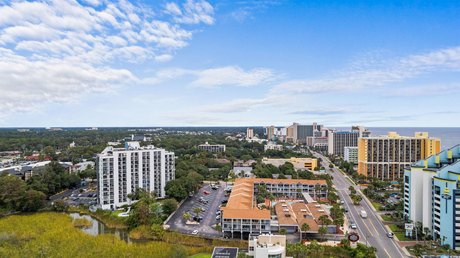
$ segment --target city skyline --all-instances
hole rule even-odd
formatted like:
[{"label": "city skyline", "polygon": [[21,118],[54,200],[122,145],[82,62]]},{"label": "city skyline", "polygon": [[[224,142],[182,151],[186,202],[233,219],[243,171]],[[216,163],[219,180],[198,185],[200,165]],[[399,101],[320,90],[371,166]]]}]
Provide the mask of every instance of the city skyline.
[{"label": "city skyline", "polygon": [[103,0],[14,2],[0,1],[0,127],[95,126],[197,126],[288,125],[295,121],[302,123],[317,121],[332,127],[362,124],[368,127],[402,126],[407,127],[454,127],[459,125],[452,117],[458,115],[456,97],[460,92],[460,39],[458,32],[460,21],[456,16],[460,8],[455,2],[443,1],[432,3],[413,1],[356,1],[348,4],[331,1],[203,1],[117,1],[112,3]]}]

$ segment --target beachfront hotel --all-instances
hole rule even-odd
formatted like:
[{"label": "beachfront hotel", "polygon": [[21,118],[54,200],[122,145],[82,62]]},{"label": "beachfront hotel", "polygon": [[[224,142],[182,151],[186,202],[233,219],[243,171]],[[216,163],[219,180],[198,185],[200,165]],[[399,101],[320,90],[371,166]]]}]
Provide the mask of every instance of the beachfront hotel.
[{"label": "beachfront hotel", "polygon": [[429,234],[433,236],[433,240],[438,240],[443,245],[447,244],[453,249],[460,250],[460,144],[424,159],[416,162],[406,169],[404,173],[404,216],[413,223],[421,222],[423,229],[428,228]]},{"label": "beachfront hotel", "polygon": [[391,132],[383,136],[359,138],[358,145],[358,174],[376,178],[383,180],[396,180],[402,177],[404,173],[404,168],[419,160],[424,159],[439,152],[440,150],[440,139],[429,137],[428,132],[416,132],[413,137],[407,136],[401,136],[395,132]]}]

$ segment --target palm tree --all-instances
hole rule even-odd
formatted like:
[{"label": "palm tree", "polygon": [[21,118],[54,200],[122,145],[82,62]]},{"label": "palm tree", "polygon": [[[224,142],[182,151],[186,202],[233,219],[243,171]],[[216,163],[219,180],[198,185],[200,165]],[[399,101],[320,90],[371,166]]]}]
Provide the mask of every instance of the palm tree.
[{"label": "palm tree", "polygon": [[195,212],[196,217],[198,217],[201,211],[202,211],[200,207],[197,207],[193,209],[194,214]]},{"label": "palm tree", "polygon": [[321,239],[323,239],[324,235],[328,232],[327,227],[322,226],[322,227],[319,228],[318,232],[321,236]]},{"label": "palm tree", "polygon": [[327,215],[321,215],[318,219],[321,223],[322,226],[326,225],[330,225],[331,221]]},{"label": "palm tree", "polygon": [[317,200],[319,199],[318,195],[319,191],[320,193],[321,187],[318,183],[316,186],[315,184],[315,196]]},{"label": "palm tree", "polygon": [[191,214],[189,212],[185,212],[182,217],[187,221],[191,218]]},{"label": "palm tree", "polygon": [[310,224],[305,223],[303,225],[302,223],[301,230],[301,231],[305,232],[310,230],[311,229],[309,225]]}]

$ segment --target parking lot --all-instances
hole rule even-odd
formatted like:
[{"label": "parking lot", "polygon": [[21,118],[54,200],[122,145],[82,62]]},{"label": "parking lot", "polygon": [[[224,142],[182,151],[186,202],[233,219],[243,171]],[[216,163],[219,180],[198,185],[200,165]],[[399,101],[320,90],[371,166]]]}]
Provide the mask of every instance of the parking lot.
[{"label": "parking lot", "polygon": [[64,197],[63,200],[69,205],[73,205],[77,206],[81,204],[88,205],[95,205],[97,202],[97,195],[96,191],[92,191],[91,189],[85,188],[79,188],[74,190],[73,190],[70,196]]},{"label": "parking lot", "polygon": [[[225,189],[226,185],[223,181],[218,184],[219,188],[214,190],[209,184],[205,184],[199,191],[185,201],[172,217],[167,224],[169,225],[171,230],[177,231],[183,233],[191,234],[197,229],[197,235],[208,237],[218,237],[223,236],[221,232],[214,229],[214,228],[220,221],[216,219],[217,214],[215,213],[219,210],[219,205],[221,205],[223,200],[226,199],[225,194]],[[186,211],[190,213],[192,217],[199,221],[197,224],[186,224],[183,215]],[[203,210],[196,216],[194,209],[196,208],[200,208]]]}]

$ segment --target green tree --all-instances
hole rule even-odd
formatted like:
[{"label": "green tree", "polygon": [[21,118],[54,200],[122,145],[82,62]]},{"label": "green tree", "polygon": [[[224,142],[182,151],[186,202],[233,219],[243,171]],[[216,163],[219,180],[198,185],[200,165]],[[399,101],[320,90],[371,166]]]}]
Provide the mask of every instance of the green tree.
[{"label": "green tree", "polygon": [[154,240],[158,241],[162,241],[164,239],[165,231],[162,226],[162,225],[157,224],[153,224],[151,227],[151,231],[153,239]]},{"label": "green tree", "polygon": [[13,211],[20,210],[24,197],[25,192],[27,187],[23,180],[15,176],[11,176],[6,174],[0,175],[0,207],[8,210]]},{"label": "green tree", "polygon": [[193,209],[193,213],[194,212],[196,217],[198,217],[200,215],[201,211],[202,211],[200,207],[197,207]]},{"label": "green tree", "polygon": [[185,212],[182,217],[185,218],[183,219],[187,221],[190,220],[191,216],[192,215],[188,212]]},{"label": "green tree", "polygon": [[310,230],[310,228],[309,224],[305,223],[303,225],[302,223],[301,230],[301,231],[305,232]]},{"label": "green tree", "polygon": [[66,201],[60,200],[58,200],[53,202],[53,210],[57,211],[58,212],[66,212],[68,209],[68,205],[64,202]]},{"label": "green tree", "polygon": [[327,227],[322,226],[322,227],[319,228],[318,232],[320,235],[322,240],[323,238],[324,240],[324,236],[328,231]]},{"label": "green tree", "polygon": [[172,213],[176,210],[178,206],[178,202],[174,199],[167,199],[162,202],[163,210],[164,213],[169,216]]},{"label": "green tree", "polygon": [[46,200],[46,195],[43,193],[39,191],[33,190],[28,190],[24,193],[23,200],[21,206],[21,210],[25,212],[35,212],[45,206]]},{"label": "green tree", "polygon": [[286,235],[287,234],[287,230],[285,228],[281,228],[279,231],[280,234],[282,235]]},{"label": "green tree", "polygon": [[185,199],[188,195],[187,191],[183,184],[181,180],[175,179],[177,180],[173,180],[166,183],[165,190],[166,194],[170,197],[174,198],[179,201]]}]

